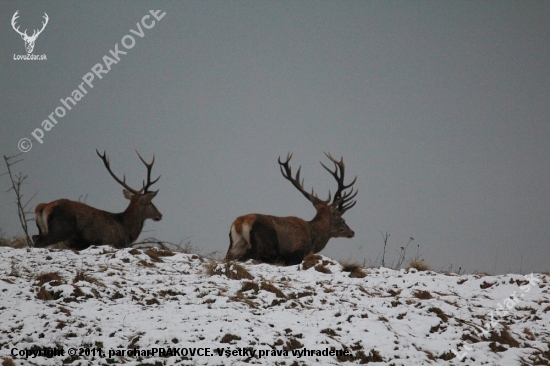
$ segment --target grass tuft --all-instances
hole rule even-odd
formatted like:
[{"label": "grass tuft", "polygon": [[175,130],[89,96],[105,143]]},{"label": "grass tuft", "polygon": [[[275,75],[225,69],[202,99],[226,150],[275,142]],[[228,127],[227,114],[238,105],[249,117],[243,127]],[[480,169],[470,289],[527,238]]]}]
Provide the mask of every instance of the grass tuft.
[{"label": "grass tuft", "polygon": [[16,365],[12,359],[10,358],[3,358],[2,360],[2,364],[0,365],[5,366],[16,366]]},{"label": "grass tuft", "polygon": [[421,290],[416,290],[413,294],[413,296],[419,299],[424,300],[430,299],[433,298],[433,297],[429,291]]},{"label": "grass tuft", "polygon": [[367,276],[367,274],[363,271],[363,267],[359,264],[354,262],[339,262],[342,266],[342,271],[344,272],[348,272],[350,273],[349,277],[352,278],[363,278]]},{"label": "grass tuft", "polygon": [[412,268],[413,268],[419,271],[427,271],[431,270],[431,268],[423,259],[419,260],[412,259],[409,263],[406,269],[409,270]]},{"label": "grass tuft", "polygon": [[230,343],[235,340],[241,340],[241,337],[238,336],[233,334],[227,333],[221,338],[220,343]]},{"label": "grass tuft", "polygon": [[36,276],[35,278],[38,282],[37,286],[41,286],[45,284],[46,283],[52,282],[51,285],[54,286],[58,286],[65,283],[63,279],[59,273],[57,272],[48,272]]},{"label": "grass tuft", "polygon": [[206,265],[207,273],[210,276],[216,275],[225,276],[230,279],[236,280],[240,280],[245,279],[251,280],[255,277],[249,272],[241,265],[235,262],[229,261],[224,261],[220,263],[216,261],[211,261]]},{"label": "grass tuft", "polygon": [[302,264],[302,268],[303,270],[307,270],[315,266],[322,260],[322,256],[312,253],[311,253],[304,257]]}]

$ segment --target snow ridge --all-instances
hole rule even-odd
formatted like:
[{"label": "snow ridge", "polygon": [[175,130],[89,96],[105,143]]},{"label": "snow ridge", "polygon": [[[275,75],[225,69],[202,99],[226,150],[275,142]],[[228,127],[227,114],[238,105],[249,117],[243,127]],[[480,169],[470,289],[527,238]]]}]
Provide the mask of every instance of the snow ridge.
[{"label": "snow ridge", "polygon": [[[103,365],[124,363],[128,365],[204,365],[279,364],[294,365],[360,363],[380,365],[493,365],[550,364],[550,290],[548,274],[510,274],[497,276],[441,274],[429,271],[378,269],[366,269],[362,272],[345,272],[340,264],[327,257],[314,256],[311,263],[285,267],[265,264],[219,262],[195,255],[152,249],[114,249],[110,247],[93,247],[83,251],[36,249],[16,249],[0,247],[0,360],[12,360],[17,365],[57,365],[63,362],[79,365]],[[47,350],[64,349],[64,356],[47,357]],[[72,356],[66,354],[71,347],[82,353]]]}]

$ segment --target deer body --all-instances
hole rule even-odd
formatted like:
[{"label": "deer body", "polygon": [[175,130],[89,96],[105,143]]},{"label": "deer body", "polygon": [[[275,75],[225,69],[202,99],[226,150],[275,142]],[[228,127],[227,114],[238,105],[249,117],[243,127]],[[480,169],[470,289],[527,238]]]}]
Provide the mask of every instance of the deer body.
[{"label": "deer body", "polygon": [[[123,194],[130,202],[125,211],[120,213],[112,213],[94,208],[83,203],[65,199],[61,199],[48,203],[41,203],[35,207],[36,219],[39,235],[33,235],[34,247],[43,247],[62,242],[64,246],[71,249],[80,250],[87,248],[92,245],[105,245],[110,244],[117,248],[123,248],[129,246],[137,239],[141,232],[146,219],[157,221],[162,220],[162,215],[152,203],[152,199],[156,196],[157,192],[146,192],[148,187],[157,181],[150,183],[150,169],[154,162],[154,158],[152,164],[145,164],[148,168],[148,184],[139,191],[124,189]],[[104,162],[107,168],[112,175],[107,158],[103,155]],[[129,188],[126,183],[115,178],[120,183]]]},{"label": "deer body", "polygon": [[[335,162],[337,169],[333,172],[329,170],[339,182],[339,187],[333,203],[329,205],[330,198],[324,202],[313,194],[309,194],[303,190],[303,183],[299,182],[299,169],[296,178],[292,178],[291,170],[288,165],[291,155],[289,154],[285,163],[279,162],[284,177],[292,182],[295,187],[311,201],[317,211],[315,216],[310,222],[297,217],[281,217],[259,214],[250,214],[238,217],[232,224],[230,232],[230,246],[226,256],[228,260],[244,260],[253,259],[270,263],[280,262],[288,264],[300,263],[304,257],[310,253],[317,253],[324,249],[331,237],[345,237],[352,238],[355,234],[347,225],[342,217],[343,213],[353,206],[355,202],[347,204],[355,195],[352,191],[342,194],[343,190],[352,186],[355,181],[345,187],[343,183],[343,176],[344,168],[343,161]],[[337,177],[338,169],[340,169],[341,177]]]}]

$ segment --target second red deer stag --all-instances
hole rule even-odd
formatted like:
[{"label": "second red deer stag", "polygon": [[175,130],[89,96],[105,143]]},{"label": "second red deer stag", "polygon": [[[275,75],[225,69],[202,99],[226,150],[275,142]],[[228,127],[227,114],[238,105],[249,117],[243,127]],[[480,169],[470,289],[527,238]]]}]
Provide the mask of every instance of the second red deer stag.
[{"label": "second red deer stag", "polygon": [[42,247],[63,242],[64,247],[77,250],[85,249],[92,245],[106,245],[110,244],[117,248],[123,248],[129,246],[137,239],[141,232],[146,219],[157,221],[162,220],[162,215],[152,202],[158,191],[149,191],[150,186],[157,182],[160,176],[151,182],[151,170],[154,163],[154,155],[152,162],[148,164],[136,151],[140,159],[147,168],[147,181],[140,190],[133,189],[125,181],[125,177],[121,180],[112,172],[108,158],[104,152],[103,156],[96,150],[97,154],[102,160],[107,170],[114,179],[125,188],[123,191],[124,197],[131,201],[125,211],[120,213],[112,213],[94,208],[83,203],[64,199],[60,199],[46,204],[42,203],[36,206],[36,219],[39,235],[33,235],[34,247]]},{"label": "second red deer stag", "polygon": [[[322,163],[320,164],[336,178],[338,186],[333,201],[329,203],[331,198],[330,191],[328,200],[320,200],[314,192],[308,193],[303,187],[303,179],[300,183],[300,167],[293,179],[289,164],[292,154],[288,153],[285,163],[278,160],[282,175],[294,185],[313,205],[316,210],[316,215],[310,222],[296,217],[281,217],[259,214],[250,214],[238,217],[233,223],[230,230],[230,245],[226,256],[227,260],[243,260],[253,259],[270,263],[281,262],[287,264],[296,264],[301,262],[305,256],[311,253],[317,253],[324,249],[330,238],[343,237],[354,238],[354,231],[349,228],[342,216],[346,211],[354,206],[357,201],[352,201],[357,193],[352,187],[358,177],[348,184],[344,184],[345,167],[342,157],[339,162],[328,154],[324,154],[336,165],[333,172]],[[344,192],[348,188],[352,189]]]}]

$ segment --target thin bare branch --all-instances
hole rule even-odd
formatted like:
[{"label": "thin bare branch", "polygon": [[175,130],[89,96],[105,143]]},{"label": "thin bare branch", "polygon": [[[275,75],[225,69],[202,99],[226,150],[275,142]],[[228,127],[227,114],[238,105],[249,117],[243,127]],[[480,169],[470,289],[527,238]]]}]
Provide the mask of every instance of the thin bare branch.
[{"label": "thin bare branch", "polygon": [[3,156],[4,158],[7,169],[7,173],[1,175],[9,175],[11,186],[6,192],[13,190],[15,194],[15,203],[17,207],[17,214],[22,228],[25,235],[26,242],[29,247],[34,246],[28,232],[28,222],[33,220],[26,217],[32,213],[26,210],[27,206],[36,195],[36,193],[23,205],[23,199],[24,195],[22,192],[22,186],[27,178],[27,175],[23,175],[20,171],[17,175],[12,173],[12,166],[24,160],[22,159],[17,159],[22,153],[11,156]]}]

